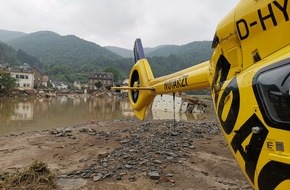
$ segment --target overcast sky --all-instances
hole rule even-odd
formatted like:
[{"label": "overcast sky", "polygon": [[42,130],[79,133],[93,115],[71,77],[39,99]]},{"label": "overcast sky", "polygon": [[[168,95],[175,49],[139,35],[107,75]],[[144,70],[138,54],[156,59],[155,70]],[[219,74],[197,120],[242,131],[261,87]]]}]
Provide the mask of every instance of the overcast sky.
[{"label": "overcast sky", "polygon": [[102,46],[115,46],[132,49],[134,42],[136,38],[141,38],[144,47],[153,47],[165,44],[171,44],[180,45],[195,41],[204,40],[212,40],[218,21],[230,11],[238,2],[238,0],[139,0],[0,0],[0,29],[29,33],[46,30],[53,31],[61,35],[66,35],[70,34],[75,35],[83,39],[94,42]]}]

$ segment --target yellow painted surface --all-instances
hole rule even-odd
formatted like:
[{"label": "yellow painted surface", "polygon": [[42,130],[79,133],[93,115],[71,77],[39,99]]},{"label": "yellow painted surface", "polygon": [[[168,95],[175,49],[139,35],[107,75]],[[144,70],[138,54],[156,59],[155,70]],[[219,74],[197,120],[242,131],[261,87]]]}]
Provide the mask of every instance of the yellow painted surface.
[{"label": "yellow painted surface", "polygon": [[[210,60],[175,73],[154,79],[149,63],[146,59],[139,60],[133,67],[130,74],[129,87],[135,87],[128,91],[130,102],[136,116],[140,119],[144,119],[146,110],[157,94],[163,94],[211,87],[213,100],[221,128],[230,148],[240,167],[249,181],[256,190],[263,190],[268,188],[285,189],[289,189],[290,185],[289,179],[290,174],[281,169],[290,168],[290,127],[285,129],[279,127],[279,124],[270,126],[265,120],[266,116],[262,110],[262,107],[258,101],[259,95],[254,92],[255,76],[265,68],[269,68],[277,63],[290,58],[290,37],[289,33],[290,29],[290,24],[288,12],[290,13],[290,6],[288,0],[279,0],[275,1],[265,0],[241,0],[237,6],[217,25],[215,49]],[[256,127],[263,126],[261,131],[256,134],[250,131]],[[132,97],[132,92],[138,92],[138,98],[134,100]],[[134,73],[139,75],[134,77]]]}]

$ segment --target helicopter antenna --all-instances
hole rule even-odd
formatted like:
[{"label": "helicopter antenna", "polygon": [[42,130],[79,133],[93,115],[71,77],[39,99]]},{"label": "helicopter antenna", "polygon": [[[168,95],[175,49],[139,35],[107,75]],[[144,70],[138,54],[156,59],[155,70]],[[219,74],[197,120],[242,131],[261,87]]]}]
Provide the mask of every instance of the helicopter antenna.
[{"label": "helicopter antenna", "polygon": [[175,113],[175,92],[173,92],[173,130],[175,131],[176,122]]}]

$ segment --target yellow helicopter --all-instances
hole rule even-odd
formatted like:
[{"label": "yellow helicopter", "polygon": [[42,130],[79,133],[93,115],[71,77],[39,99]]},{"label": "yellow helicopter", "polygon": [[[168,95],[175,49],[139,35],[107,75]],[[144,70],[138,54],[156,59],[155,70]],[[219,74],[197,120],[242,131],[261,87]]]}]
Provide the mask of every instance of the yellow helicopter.
[{"label": "yellow helicopter", "polygon": [[135,64],[132,68],[129,77],[129,86],[122,89],[128,89],[128,95],[130,103],[137,118],[144,120],[146,109],[151,103],[156,95],[210,87],[217,117],[225,138],[234,156],[243,172],[255,190],[290,189],[290,78],[290,23],[289,19],[290,7],[288,0],[241,0],[219,23],[212,44],[214,51],[210,60],[172,74],[155,78],[143,50],[141,39],[136,39],[134,47]]}]

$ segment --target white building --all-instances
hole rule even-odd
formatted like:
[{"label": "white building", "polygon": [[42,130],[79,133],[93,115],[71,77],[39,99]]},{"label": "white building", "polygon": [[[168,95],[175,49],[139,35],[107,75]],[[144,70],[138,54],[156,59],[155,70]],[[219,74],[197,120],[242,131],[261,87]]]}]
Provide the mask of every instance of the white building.
[{"label": "white building", "polygon": [[34,86],[34,73],[28,71],[24,71],[11,69],[10,71],[7,71],[12,75],[10,76],[16,79],[16,87],[20,90],[33,90]]},{"label": "white building", "polygon": [[19,90],[24,90],[29,91],[34,89],[34,73],[25,70],[13,68],[6,68],[1,70],[1,73],[6,73],[10,74],[10,76],[16,79],[16,88]]},{"label": "white building", "polygon": [[51,82],[53,88],[55,88],[59,90],[67,90],[68,89],[68,85],[63,83],[64,82],[54,81],[51,80],[50,82]]},{"label": "white building", "polygon": [[81,85],[80,81],[74,81],[73,85],[76,89],[81,90]]}]

